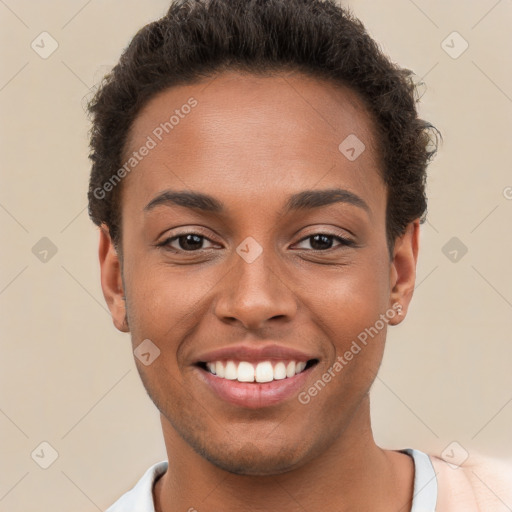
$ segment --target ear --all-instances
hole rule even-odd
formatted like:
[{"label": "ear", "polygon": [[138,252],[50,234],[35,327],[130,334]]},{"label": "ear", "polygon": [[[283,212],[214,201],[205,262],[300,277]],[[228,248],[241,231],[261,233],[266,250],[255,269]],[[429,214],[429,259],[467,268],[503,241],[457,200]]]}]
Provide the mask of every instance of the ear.
[{"label": "ear", "polygon": [[110,310],[115,327],[122,332],[129,332],[129,328],[126,313],[126,307],[120,262],[119,257],[110,236],[108,227],[103,223],[100,228],[99,253],[99,257],[101,273],[101,284],[105,300]]},{"label": "ear", "polygon": [[414,291],[416,276],[416,268],[419,246],[419,240],[420,226],[418,218],[407,226],[404,234],[396,239],[393,254],[393,259],[391,263],[390,282],[390,307],[394,309],[398,314],[390,320],[390,324],[395,325],[401,322],[405,317]]}]

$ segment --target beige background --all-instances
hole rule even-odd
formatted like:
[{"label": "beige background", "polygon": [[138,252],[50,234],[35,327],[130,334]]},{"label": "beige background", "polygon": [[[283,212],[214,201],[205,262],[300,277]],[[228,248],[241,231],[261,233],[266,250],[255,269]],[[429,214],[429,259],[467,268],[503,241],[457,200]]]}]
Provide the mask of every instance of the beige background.
[{"label": "beige background", "polygon": [[[1,239],[0,300],[2,345],[0,407],[0,511],[102,511],[132,485],[153,462],[166,459],[158,415],[138,379],[128,336],[115,331],[102,297],[97,258],[97,231],[86,214],[86,192],[89,168],[84,100],[139,27],[166,12],[167,0],[54,0],[50,1],[0,0],[1,67],[0,71],[1,167],[0,204]],[[420,109],[444,134],[445,142],[429,171],[430,221],[422,227],[422,246],[415,297],[406,322],[390,331],[384,364],[373,389],[373,416],[376,441],[389,448],[413,447],[440,453],[455,440],[457,453],[478,451],[498,457],[512,458],[512,371],[512,270],[512,175],[509,153],[512,122],[511,1],[352,0],[347,3],[391,57],[425,79],[427,86]],[[42,31],[48,31],[60,46],[48,59],[42,59],[30,46]],[[470,45],[456,60],[443,49],[442,42],[455,30]],[[453,263],[453,246],[442,249],[455,236],[469,251]],[[35,462],[50,461],[51,449],[39,446],[45,440],[58,452],[58,458],[46,471]],[[50,239],[58,252],[42,261],[42,237]],[[463,47],[458,35],[446,40],[452,53]]]}]

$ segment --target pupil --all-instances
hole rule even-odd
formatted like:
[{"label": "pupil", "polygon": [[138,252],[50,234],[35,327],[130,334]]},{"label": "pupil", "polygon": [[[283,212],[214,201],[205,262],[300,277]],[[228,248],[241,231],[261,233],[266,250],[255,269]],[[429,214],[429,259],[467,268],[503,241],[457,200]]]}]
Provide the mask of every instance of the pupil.
[{"label": "pupil", "polygon": [[180,237],[180,245],[182,249],[187,250],[193,250],[199,248],[201,248],[202,242],[202,237],[192,234],[188,234],[190,235],[185,235]]},{"label": "pupil", "polygon": [[[320,234],[321,235],[315,235],[311,237],[312,241],[311,245],[314,249],[318,250],[321,249],[330,248],[332,245],[332,241],[329,236]],[[322,245],[322,242],[328,246],[329,247],[325,247],[325,245]],[[320,239],[321,241],[319,245],[321,246],[317,246]]]}]

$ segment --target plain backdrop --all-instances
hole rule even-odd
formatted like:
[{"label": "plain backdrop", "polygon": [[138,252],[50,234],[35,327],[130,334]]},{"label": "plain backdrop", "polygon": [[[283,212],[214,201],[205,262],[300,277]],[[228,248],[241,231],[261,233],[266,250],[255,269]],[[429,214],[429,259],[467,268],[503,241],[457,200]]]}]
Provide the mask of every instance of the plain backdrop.
[{"label": "plain backdrop", "polygon": [[[166,12],[168,0],[46,0],[1,0],[0,5],[0,157],[1,161],[0,196],[0,329],[1,335],[0,382],[0,511],[102,511],[131,487],[151,464],[166,458],[157,410],[147,396],[136,372],[129,336],[115,330],[101,293],[97,253],[98,231],[87,216],[86,197],[89,170],[87,133],[89,126],[83,107],[95,84],[115,62],[138,28]],[[406,321],[389,331],[384,362],[372,390],[372,414],[376,441],[386,448],[412,447],[439,454],[447,449],[511,459],[512,403],[512,233],[512,171],[510,161],[510,141],[512,124],[511,1],[415,0],[353,0],[346,2],[393,61],[414,71],[425,83],[419,114],[439,127],[445,141],[429,170],[429,222],[423,225],[417,287]],[[40,466],[54,461],[46,470]]]}]

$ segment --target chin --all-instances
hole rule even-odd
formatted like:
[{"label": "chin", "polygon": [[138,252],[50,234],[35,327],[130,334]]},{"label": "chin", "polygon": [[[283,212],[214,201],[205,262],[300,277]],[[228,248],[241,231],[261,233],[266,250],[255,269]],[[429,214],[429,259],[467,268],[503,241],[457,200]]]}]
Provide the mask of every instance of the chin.
[{"label": "chin", "polygon": [[219,438],[211,437],[200,439],[189,439],[189,444],[199,456],[219,468],[232,474],[254,476],[266,476],[282,474],[292,470],[306,463],[308,459],[304,444],[287,441],[281,437],[281,444],[275,439],[271,441],[264,437],[242,438],[234,435]]},{"label": "chin", "polygon": [[248,443],[239,450],[227,457],[225,451],[223,454],[215,453],[202,453],[201,455],[214,465],[232,474],[252,476],[270,476],[285,473],[293,469],[298,465],[297,454],[265,453],[252,443]]}]

